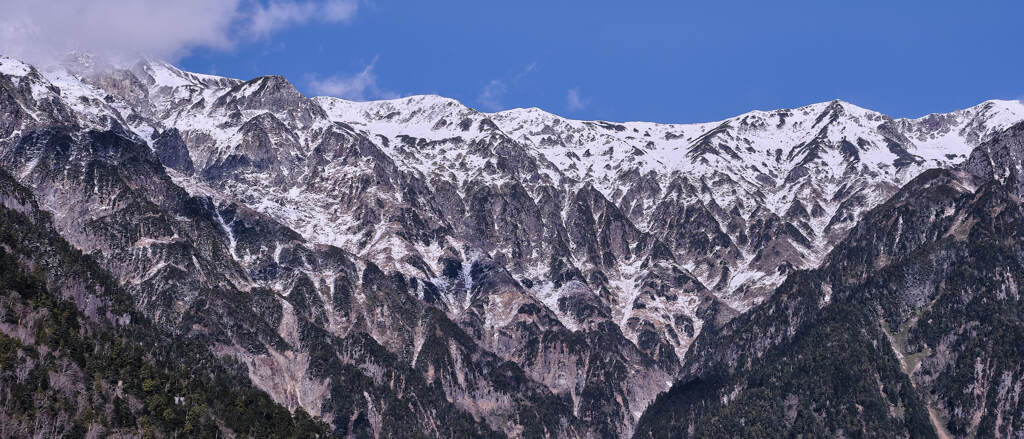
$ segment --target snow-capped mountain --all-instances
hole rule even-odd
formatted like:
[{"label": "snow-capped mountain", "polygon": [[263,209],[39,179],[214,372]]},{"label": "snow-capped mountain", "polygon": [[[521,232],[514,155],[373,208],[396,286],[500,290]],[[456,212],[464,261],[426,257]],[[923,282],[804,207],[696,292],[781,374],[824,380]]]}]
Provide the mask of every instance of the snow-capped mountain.
[{"label": "snow-capped mountain", "polygon": [[[134,291],[148,316],[188,332],[210,334],[217,353],[242,360],[255,384],[283,404],[300,407],[337,425],[352,412],[332,393],[330,376],[312,374],[317,348],[344,353],[356,342],[379,347],[411,368],[408,379],[437,383],[446,400],[492,429],[516,437],[541,423],[545,434],[560,436],[629,436],[647,404],[671,385],[693,340],[707,327],[717,327],[761,302],[795,270],[816,268],[863,215],[927,168],[950,168],[964,161],[974,148],[1024,118],[1024,103],[992,100],[967,109],[915,119],[897,119],[838,100],[792,109],[750,112],[718,122],[686,124],[570,120],[535,108],[485,113],[440,96],[415,96],[385,101],[355,102],[327,97],[307,98],[282,76],[263,76],[246,81],[185,72],[163,62],[145,60],[127,69],[96,67],[87,57],[42,70],[10,58],[0,58],[3,107],[0,113],[0,160],[4,169],[33,190],[66,238],[84,251],[97,253],[107,268]],[[210,288],[246,295],[268,290],[274,312],[245,339],[236,328],[196,317]],[[367,360],[337,354],[380,385],[385,355]],[[538,401],[569,406],[556,420],[526,414]],[[368,392],[360,410],[380,413],[382,401]],[[424,357],[427,339],[448,347]],[[104,168],[131,173],[113,183]],[[159,221],[130,225],[142,213]],[[431,408],[412,409],[424,420]],[[230,322],[242,315],[222,309]]]},{"label": "snow-capped mountain", "polygon": [[[968,109],[916,119],[896,119],[840,101],[815,104],[795,109],[751,112],[718,122],[691,124],[617,123],[569,120],[535,108],[483,113],[439,96],[415,96],[387,101],[355,102],[326,97],[307,100],[282,77],[262,77],[246,82],[190,74],[158,62],[136,66],[151,95],[158,97],[153,107],[156,123],[178,130],[200,175],[190,181],[225,185],[227,195],[277,219],[314,242],[334,245],[378,261],[387,261],[411,276],[424,277],[444,271],[438,258],[446,247],[453,247],[461,260],[472,260],[475,251],[508,261],[511,274],[535,284],[533,295],[558,313],[557,301],[566,294],[550,261],[554,251],[537,242],[510,242],[496,225],[485,230],[460,224],[464,209],[420,213],[430,226],[454,229],[433,239],[409,239],[399,228],[405,224],[387,216],[368,223],[351,197],[336,192],[371,170],[379,177],[403,173],[443,205],[440,194],[471,201],[475,191],[517,191],[538,206],[552,197],[554,222],[564,224],[569,217],[571,198],[588,188],[613,205],[629,223],[626,232],[668,245],[679,267],[739,311],[745,309],[778,284],[792,268],[813,268],[865,209],[877,205],[921,170],[958,164],[980,141],[1024,118],[1024,105],[1016,101],[989,101]],[[602,296],[626,334],[637,335],[626,326],[643,283],[636,268],[644,259],[633,254],[627,241],[612,249],[617,260],[610,265],[569,236],[567,265],[578,269],[586,282],[594,272],[607,279],[587,285]],[[310,169],[306,159],[331,136],[349,137],[326,142],[368,141],[373,151],[355,153],[362,166],[335,161]],[[382,203],[401,204],[403,188],[370,195]],[[548,224],[537,206],[536,229],[523,232],[542,237]],[[236,181],[227,181],[220,173],[237,170]],[[576,325],[571,317],[560,315],[563,324]],[[458,300],[441,292],[450,305]],[[685,343],[673,342],[680,354]]]},{"label": "snow-capped mountain", "polygon": [[885,202],[868,211],[816,269],[793,273],[765,302],[724,325],[702,332],[686,355],[683,373],[672,389],[652,403],[636,427],[634,438],[791,436],[818,437],[858,436],[963,438],[980,437],[1015,437],[1021,434],[1024,411],[1018,390],[1024,386],[1022,295],[1019,287],[1024,279],[1024,209],[1021,164],[1024,157],[1024,123],[1017,123],[974,148],[967,160],[951,169],[932,169],[919,174]]}]

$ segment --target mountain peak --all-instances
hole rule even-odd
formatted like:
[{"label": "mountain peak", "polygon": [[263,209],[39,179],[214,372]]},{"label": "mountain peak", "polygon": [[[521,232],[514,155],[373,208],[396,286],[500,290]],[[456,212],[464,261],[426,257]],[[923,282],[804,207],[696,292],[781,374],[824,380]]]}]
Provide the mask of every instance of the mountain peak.
[{"label": "mountain peak", "polygon": [[34,67],[17,59],[1,55],[0,56],[0,74],[20,77],[29,74],[34,68]]},{"label": "mountain peak", "polygon": [[215,107],[222,107],[230,105],[237,105],[242,109],[259,110],[274,110],[292,107],[307,99],[294,85],[282,76],[276,75],[267,75],[258,77],[237,84],[217,98],[214,104]]}]

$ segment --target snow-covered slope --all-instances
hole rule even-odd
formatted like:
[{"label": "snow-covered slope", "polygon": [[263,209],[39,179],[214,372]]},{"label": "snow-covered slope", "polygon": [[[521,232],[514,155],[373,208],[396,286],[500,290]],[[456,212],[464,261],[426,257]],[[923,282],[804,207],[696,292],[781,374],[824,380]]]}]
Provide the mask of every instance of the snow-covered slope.
[{"label": "snow-covered slope", "polygon": [[[222,208],[236,202],[297,232],[306,242],[338,247],[388,273],[399,273],[416,300],[440,310],[490,353],[520,366],[529,378],[581,406],[605,404],[599,422],[624,435],[652,397],[667,388],[692,340],[708,325],[718,325],[760,301],[795,269],[815,267],[866,211],[890,197],[899,187],[929,167],[950,167],[964,160],[975,146],[1024,117],[1024,103],[991,100],[967,109],[915,119],[896,119],[839,100],[791,109],[755,111],[717,122],[678,124],[570,120],[535,108],[484,113],[440,96],[415,96],[384,101],[356,102],[327,97],[306,98],[282,76],[263,76],[246,81],[184,72],[164,62],[145,61],[126,69],[81,68],[82,62],[42,71],[8,58],[0,58],[0,77],[35,98],[2,110],[30,112],[18,126],[0,127],[0,139],[13,139],[54,117],[84,128],[120,129],[148,144],[176,184]],[[568,379],[563,370],[590,362],[594,354],[623,378],[606,384],[612,394],[599,399],[583,391],[597,375]],[[228,233],[231,258],[255,271],[258,260],[235,251],[235,235]],[[381,345],[392,346],[397,328],[369,331]],[[66,113],[46,110],[46,102],[60,102]],[[223,230],[232,230],[231,219],[218,217]],[[578,343],[563,334],[597,339]],[[251,273],[246,288],[262,286]]]},{"label": "snow-covered slope", "polygon": [[[758,248],[740,248],[741,257],[731,264],[728,277],[713,268],[697,269],[704,282],[726,296],[754,281],[772,287],[783,278],[772,271],[785,261],[797,268],[814,267],[862,210],[883,201],[895,189],[926,168],[951,166],[963,160],[976,143],[1024,118],[1024,105],[1017,101],[990,101],[954,113],[899,120],[839,100],[792,109],[749,112],[723,121],[695,124],[615,123],[566,119],[536,108],[510,110],[491,114],[479,113],[452,100],[435,96],[415,96],[387,101],[355,102],[325,97],[315,98],[332,120],[344,122],[381,143],[398,164],[429,177],[452,178],[461,183],[484,174],[487,160],[474,156],[472,144],[495,134],[487,128],[494,126],[536,160],[551,183],[574,189],[590,184],[623,209],[637,226],[657,234],[651,217],[660,198],[675,181],[694,186],[678,202],[707,205],[723,229],[732,218],[748,223],[760,215],[783,217],[808,240],[766,268],[757,254]],[[699,261],[688,261],[691,271],[700,266]],[[749,304],[740,299],[733,304],[742,308]]]}]

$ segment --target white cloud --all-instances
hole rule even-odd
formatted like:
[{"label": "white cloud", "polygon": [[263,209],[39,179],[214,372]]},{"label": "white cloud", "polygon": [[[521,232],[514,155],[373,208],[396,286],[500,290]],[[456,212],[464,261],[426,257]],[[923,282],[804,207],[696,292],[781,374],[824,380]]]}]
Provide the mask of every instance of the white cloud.
[{"label": "white cloud", "polygon": [[512,82],[517,82],[527,75],[536,71],[538,66],[537,61],[533,61],[525,66],[522,70],[513,77]]},{"label": "white cloud", "polygon": [[350,76],[338,75],[322,78],[311,77],[308,82],[312,93],[318,95],[328,95],[350,100],[387,99],[398,97],[396,93],[380,89],[377,83],[377,79],[374,69],[377,60],[376,56],[363,70],[356,74]]},{"label": "white cloud", "polygon": [[484,86],[476,99],[482,110],[489,111],[498,111],[505,108],[500,102],[502,97],[513,87],[517,85],[526,76],[536,71],[538,67],[537,61],[528,64],[523,68],[507,79],[493,79]]},{"label": "white cloud", "polygon": [[500,99],[507,91],[507,87],[503,81],[495,78],[485,85],[478,97],[478,102],[484,110],[491,111],[497,111],[503,109],[502,105],[500,103]]},{"label": "white cloud", "polygon": [[568,90],[567,95],[567,106],[569,110],[577,110],[584,109],[588,105],[589,101],[584,99],[581,95],[578,87]]},{"label": "white cloud", "polygon": [[351,20],[355,15],[358,9],[358,3],[354,0],[331,0],[323,4],[321,8],[323,15],[322,20],[326,22],[346,22]]},{"label": "white cloud", "polygon": [[266,38],[272,33],[281,29],[314,21],[327,23],[338,22],[346,22],[352,19],[357,11],[359,5],[353,0],[329,0],[321,2],[286,2],[271,1],[268,5],[257,4],[249,15],[248,22],[244,29],[248,35],[258,38]]},{"label": "white cloud", "polygon": [[71,51],[83,51],[114,60],[137,57],[142,55],[174,60],[199,47],[226,50],[247,39],[265,37],[275,31],[313,21],[326,22],[342,22],[350,20],[358,10],[356,0],[278,1],[267,3],[255,0],[29,0],[4,0],[0,14],[0,53],[42,63],[59,59]]}]

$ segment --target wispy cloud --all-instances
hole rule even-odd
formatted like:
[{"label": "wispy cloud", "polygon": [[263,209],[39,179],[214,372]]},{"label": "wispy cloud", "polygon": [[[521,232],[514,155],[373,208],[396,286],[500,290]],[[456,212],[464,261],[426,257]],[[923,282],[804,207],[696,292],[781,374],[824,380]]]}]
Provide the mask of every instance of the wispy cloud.
[{"label": "wispy cloud", "polygon": [[500,102],[500,100],[507,91],[507,87],[504,81],[498,79],[494,79],[484,86],[478,97],[478,102],[484,110],[491,111],[497,111],[503,108]]},{"label": "wispy cloud", "polygon": [[536,71],[538,66],[537,60],[528,64],[512,78],[512,82],[519,82],[523,77]]},{"label": "wispy cloud", "polygon": [[508,77],[504,78],[493,79],[483,86],[477,98],[477,102],[484,111],[498,111],[504,109],[501,100],[510,89],[515,87],[526,76],[536,71],[539,64],[535,61],[528,64]]},{"label": "wispy cloud", "polygon": [[581,95],[578,87],[567,90],[567,106],[569,110],[579,110],[584,109],[588,105],[589,101],[584,99]]},{"label": "wispy cloud", "polygon": [[358,4],[353,0],[329,0],[320,2],[313,2],[271,1],[268,5],[257,4],[249,14],[248,22],[243,28],[248,35],[257,38],[265,38],[274,32],[289,27],[305,24],[313,21],[327,23],[348,22],[354,17],[358,9]]},{"label": "wispy cloud", "polygon": [[230,49],[242,41],[263,38],[283,29],[312,22],[337,23],[350,21],[359,9],[356,0],[290,0],[265,2],[260,0],[54,0],[44,2],[29,0],[4,1],[0,19],[0,52],[40,63],[58,60],[71,51],[81,51],[112,59],[133,58],[142,55],[174,60],[183,56],[195,48]]},{"label": "wispy cloud", "polygon": [[315,94],[333,96],[351,100],[388,99],[398,97],[397,93],[381,89],[377,83],[377,77],[374,70],[378,57],[376,57],[361,71],[352,75],[335,75],[324,78],[310,77],[308,81],[311,91]]}]

